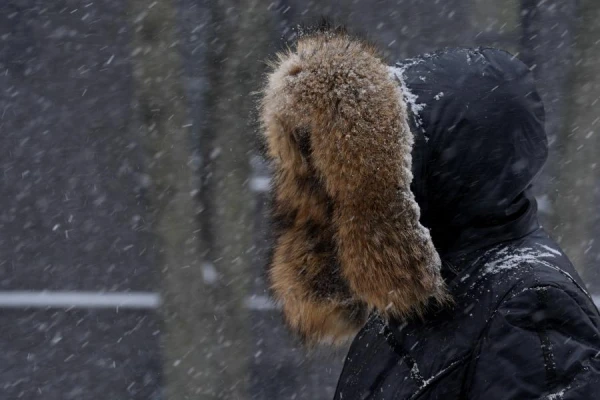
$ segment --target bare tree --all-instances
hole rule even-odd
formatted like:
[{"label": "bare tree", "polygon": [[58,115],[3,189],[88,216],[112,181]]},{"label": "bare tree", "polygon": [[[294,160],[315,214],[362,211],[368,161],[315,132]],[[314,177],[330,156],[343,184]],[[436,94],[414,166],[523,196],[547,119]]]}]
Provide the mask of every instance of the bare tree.
[{"label": "bare tree", "polygon": [[568,95],[573,66],[577,9],[577,1],[573,0],[562,1],[558,0],[543,1],[539,0],[520,0],[520,9],[521,31],[519,56],[533,71],[546,109],[546,126],[550,150],[549,159],[540,178],[535,184],[540,200],[540,211],[544,224],[553,234],[562,217],[561,212],[555,209],[554,205],[556,198],[557,178],[562,156],[561,149],[570,138],[562,133],[566,131]]},{"label": "bare tree", "polygon": [[196,145],[192,140],[188,102],[185,98],[183,64],[178,48],[178,27],[175,2],[167,0],[152,2],[132,0],[131,4],[134,32],[132,51],[136,86],[136,100],[148,161],[150,198],[153,203],[155,230],[162,241],[164,296],[163,318],[165,323],[164,350],[167,398],[186,399],[248,398],[248,364],[251,353],[249,318],[244,303],[252,277],[256,275],[251,264],[253,245],[254,197],[247,185],[251,173],[249,160],[253,147],[254,126],[249,122],[255,102],[252,93],[258,90],[271,37],[268,2],[260,0],[247,1],[244,7],[237,7],[237,2],[225,0],[206,2],[205,9],[208,14],[210,52],[206,62],[209,87],[206,93],[203,127],[200,131],[201,168],[198,176],[194,171]]},{"label": "bare tree", "polygon": [[557,228],[559,240],[588,284],[597,289],[600,284],[600,279],[595,271],[598,259],[598,246],[596,238],[600,232],[598,228],[598,206],[600,198],[597,189],[600,178],[600,165],[598,165],[598,153],[600,146],[600,137],[597,131],[600,120],[598,113],[598,94],[600,90],[600,54],[599,50],[600,26],[597,22],[600,17],[600,3],[595,0],[581,0],[580,4],[578,25],[576,40],[573,72],[570,84],[570,91],[567,103],[567,123],[562,133],[561,157],[558,173],[559,179],[555,202],[555,207],[562,222]]},{"label": "bare tree", "polygon": [[160,263],[163,286],[164,305],[162,311],[165,329],[163,336],[167,397],[172,398],[189,398],[193,378],[182,378],[181,367],[202,369],[204,365],[190,360],[197,348],[196,337],[200,326],[194,313],[196,300],[202,292],[202,277],[198,255],[197,225],[195,218],[198,208],[193,195],[197,188],[190,163],[192,155],[188,110],[184,94],[182,78],[182,63],[177,50],[175,5],[169,0],[153,2],[151,7],[147,1],[132,0],[130,6],[134,31],[131,51],[135,86],[135,106],[139,128],[135,126],[141,136],[147,160],[146,182],[153,215],[153,229],[160,241],[162,259]]}]

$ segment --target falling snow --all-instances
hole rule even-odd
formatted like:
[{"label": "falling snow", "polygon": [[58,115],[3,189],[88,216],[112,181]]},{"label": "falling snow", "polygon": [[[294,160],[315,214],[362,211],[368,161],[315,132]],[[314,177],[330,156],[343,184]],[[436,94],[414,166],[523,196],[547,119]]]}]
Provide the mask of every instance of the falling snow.
[{"label": "falling snow", "polygon": [[[597,49],[600,9],[594,1],[585,1],[585,14],[576,2],[529,1],[536,10],[525,10],[520,2],[439,0],[387,1],[354,0],[237,2],[230,0],[202,2],[194,1],[90,0],[82,1],[0,1],[0,148],[0,302],[3,331],[3,399],[166,399],[168,392],[174,398],[332,399],[346,350],[306,352],[288,331],[279,315],[282,304],[271,299],[264,267],[269,257],[270,238],[265,217],[272,172],[258,149],[260,125],[256,108],[269,60],[303,34],[302,23],[311,23],[324,14],[347,23],[350,31],[365,32],[392,66],[388,70],[418,127],[424,128],[421,114],[431,111],[406,85],[405,72],[414,56],[452,47],[503,47],[525,62],[535,73],[546,107],[545,119],[550,147],[549,162],[533,183],[542,223],[560,243],[584,277],[590,293],[599,296],[600,170],[597,166],[600,53]],[[550,268],[550,261],[564,256],[548,245],[516,250],[504,249],[483,267],[488,277],[534,263]],[[439,105],[450,104],[453,94],[443,87],[430,92]],[[547,400],[563,400],[569,387],[546,395]],[[460,54],[473,64],[481,54],[470,50]],[[416,80],[422,84],[436,84],[425,70]],[[421,379],[425,389],[446,371]],[[517,175],[525,166],[519,162],[505,165]]]}]

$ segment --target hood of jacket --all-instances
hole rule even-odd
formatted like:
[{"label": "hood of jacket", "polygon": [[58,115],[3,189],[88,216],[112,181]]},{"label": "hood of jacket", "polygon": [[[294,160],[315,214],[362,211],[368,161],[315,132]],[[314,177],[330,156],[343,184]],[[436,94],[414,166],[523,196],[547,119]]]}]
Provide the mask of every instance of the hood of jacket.
[{"label": "hood of jacket", "polygon": [[547,141],[544,126],[544,108],[534,83],[533,75],[527,66],[510,54],[502,50],[486,49],[452,49],[404,61],[390,68],[401,84],[411,114],[410,121],[415,136],[412,190],[421,209],[421,222],[430,229],[434,244],[443,259],[452,259],[456,256],[504,241],[521,237],[538,228],[536,201],[531,190],[531,182],[541,169],[547,157]]}]

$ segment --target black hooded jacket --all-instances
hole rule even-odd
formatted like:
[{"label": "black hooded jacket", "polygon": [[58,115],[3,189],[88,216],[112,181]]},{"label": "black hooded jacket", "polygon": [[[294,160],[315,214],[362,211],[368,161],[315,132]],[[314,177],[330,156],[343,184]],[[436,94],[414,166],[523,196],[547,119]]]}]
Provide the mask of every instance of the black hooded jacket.
[{"label": "black hooded jacket", "polygon": [[492,49],[471,50],[457,49],[410,60],[391,68],[407,95],[415,138],[413,153],[413,191],[421,209],[421,222],[429,228],[443,263],[442,272],[454,302],[451,306],[432,308],[421,318],[403,322],[393,321],[385,323],[375,315],[353,341],[340,378],[335,399],[445,399],[546,399],[551,400],[600,399],[600,316],[569,260],[538,224],[536,203],[530,189],[532,181],[544,164],[547,154],[543,107],[528,68],[508,53]]}]

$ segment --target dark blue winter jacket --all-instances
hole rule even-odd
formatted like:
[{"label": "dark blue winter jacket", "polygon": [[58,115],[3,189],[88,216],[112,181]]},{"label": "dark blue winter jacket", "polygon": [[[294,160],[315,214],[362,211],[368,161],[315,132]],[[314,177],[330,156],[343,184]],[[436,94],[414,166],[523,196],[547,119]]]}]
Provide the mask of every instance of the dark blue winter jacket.
[{"label": "dark blue winter jacket", "polygon": [[406,322],[393,321],[386,323],[374,315],[356,337],[347,357],[335,396],[337,400],[380,399],[393,400],[526,399],[569,400],[600,399],[600,316],[577,273],[559,247],[538,224],[536,203],[530,184],[544,164],[547,154],[543,107],[528,68],[508,53],[491,49],[472,50],[458,49],[425,56],[399,64],[391,69],[403,86],[412,114],[412,126],[415,137],[412,189],[421,208],[421,222],[428,227],[443,262],[442,271],[454,303],[450,306],[431,308],[422,318],[416,317]]}]

